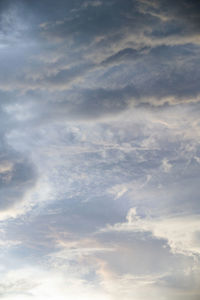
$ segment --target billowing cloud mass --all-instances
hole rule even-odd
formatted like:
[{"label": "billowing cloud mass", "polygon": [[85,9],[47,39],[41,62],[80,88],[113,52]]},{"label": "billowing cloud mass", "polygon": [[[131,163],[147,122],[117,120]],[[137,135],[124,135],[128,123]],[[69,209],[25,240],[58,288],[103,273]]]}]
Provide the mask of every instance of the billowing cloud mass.
[{"label": "billowing cloud mass", "polygon": [[200,206],[199,202],[200,158],[200,5],[198,1],[180,0],[72,0],[29,0],[7,0],[0,3],[0,173],[0,299],[5,300],[65,300],[198,300],[200,296]]}]

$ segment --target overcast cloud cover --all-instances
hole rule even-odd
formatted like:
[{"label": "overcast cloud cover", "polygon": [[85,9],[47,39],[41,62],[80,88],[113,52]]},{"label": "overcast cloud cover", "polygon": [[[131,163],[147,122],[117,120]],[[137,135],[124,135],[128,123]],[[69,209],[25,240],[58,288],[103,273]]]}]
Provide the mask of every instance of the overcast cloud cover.
[{"label": "overcast cloud cover", "polygon": [[189,0],[25,0],[6,0],[0,2],[0,210],[0,299],[5,300],[177,300],[200,300],[200,195],[199,191],[200,169],[200,2]]}]

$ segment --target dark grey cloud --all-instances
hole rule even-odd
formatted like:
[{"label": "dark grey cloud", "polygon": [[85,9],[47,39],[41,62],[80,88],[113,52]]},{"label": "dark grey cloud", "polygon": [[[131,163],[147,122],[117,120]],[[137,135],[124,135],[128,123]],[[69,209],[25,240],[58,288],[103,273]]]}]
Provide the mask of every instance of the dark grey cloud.
[{"label": "dark grey cloud", "polygon": [[[149,102],[153,105],[168,102],[188,101],[192,98],[197,98],[199,94],[199,74],[198,70],[194,71],[199,60],[199,48],[188,44],[177,46],[158,46],[145,42],[144,38],[140,39],[141,35],[161,40],[171,35],[177,35],[177,28],[181,27],[185,32],[184,25],[178,20],[185,17],[187,6],[190,14],[195,14],[196,7],[194,2],[188,4],[186,0],[184,4],[178,3],[173,6],[171,2],[160,1],[151,3],[146,2],[128,1],[124,4],[119,1],[101,2],[101,6],[85,5],[79,1],[73,3],[60,1],[55,11],[50,10],[54,2],[46,2],[41,4],[37,2],[23,6],[28,15],[41,10],[34,22],[35,33],[28,29],[28,32],[33,34],[34,40],[41,43],[41,51],[43,58],[39,60],[39,50],[36,46],[26,47],[18,47],[13,56],[12,48],[1,53],[3,57],[12,61],[12,65],[3,64],[2,75],[2,89],[10,89],[14,86],[19,93],[29,90],[67,90],[73,85],[80,90],[79,86],[81,82],[96,80],[92,90],[87,92],[81,90],[84,96],[80,95],[76,99],[67,92],[66,97],[73,97],[74,103],[66,108],[66,101],[63,102],[63,114],[68,109],[70,115],[79,115],[79,111],[89,115],[102,116],[108,106],[108,113],[124,110],[129,102]],[[62,47],[60,62],[54,63],[44,61],[46,50],[46,56],[56,54],[58,48]],[[174,15],[174,23],[169,23],[153,15],[152,12],[166,15],[170,18]],[[47,41],[43,40],[36,29],[41,24],[41,34],[50,35],[51,39]],[[54,37],[62,40],[54,43],[52,39]],[[120,85],[115,75],[120,73]],[[165,99],[171,97],[177,98],[173,100]],[[109,89],[105,84],[113,86]],[[68,65],[71,58],[72,66]],[[39,17],[43,16],[43,23]],[[166,30],[162,31],[162,24]],[[60,110],[59,105],[55,112]],[[153,104],[152,97],[156,99]],[[24,2],[19,2],[22,7]],[[66,65],[61,65],[64,60]],[[191,79],[190,73],[194,73]],[[147,43],[146,47],[141,45]],[[118,98],[122,99],[120,104]],[[65,59],[69,54],[69,59]],[[123,86],[120,90],[119,85]],[[50,97],[47,93],[46,98]],[[61,94],[58,98],[62,98]]]},{"label": "dark grey cloud", "polygon": [[180,36],[180,35],[185,36],[196,35],[199,31],[199,21],[200,7],[198,1],[190,1],[186,0],[182,1],[176,1],[176,4],[172,1],[164,0],[156,0],[151,2],[145,1],[141,1],[140,7],[142,12],[147,15],[151,15],[163,21],[160,23],[160,27],[154,28],[150,34],[154,38],[160,38],[161,40],[167,37]]},{"label": "dark grey cloud", "polygon": [[0,162],[1,166],[0,183],[0,200],[1,198],[0,207],[0,211],[5,211],[10,208],[14,206],[24,200],[23,198],[26,192],[35,184],[36,180],[36,175],[33,166],[23,158],[21,159],[23,160],[17,159],[13,152],[9,157],[7,156],[3,156]]},{"label": "dark grey cloud", "polygon": [[[44,27],[44,32],[46,36],[58,38],[65,40],[66,39],[72,38],[75,43],[80,45],[84,43],[90,43],[98,37],[103,37],[100,42],[96,42],[100,46],[111,46],[111,43],[124,39],[123,35],[128,36],[130,41],[133,39],[136,44],[138,42],[143,43],[138,37],[141,35],[157,40],[163,40],[172,37],[176,37],[180,35],[185,36],[198,32],[198,28],[199,4],[195,1],[178,1],[174,3],[170,1],[152,1],[151,3],[146,1],[128,1],[122,4],[121,0],[115,1],[101,1],[101,5],[97,6],[81,6],[79,2],[79,9],[75,1],[73,9],[72,11],[69,3],[66,3],[66,18],[59,23],[47,23]],[[61,16],[57,10],[57,17]],[[57,6],[62,8],[63,2],[62,4]],[[70,17],[67,16],[70,11]]]},{"label": "dark grey cloud", "polygon": [[143,52],[146,50],[148,50],[148,48],[145,48],[138,50],[130,48],[126,48],[122,50],[121,50],[113,55],[105,59],[102,63],[102,65],[117,64],[121,63],[125,61],[132,61],[137,60],[142,57],[143,57]]},{"label": "dark grey cloud", "polygon": [[182,25],[189,26],[188,31],[194,32],[195,28],[198,32],[199,30],[199,22],[200,6],[199,2],[194,0],[192,1],[187,0],[183,1],[176,1],[176,4],[172,1],[163,1],[161,0],[156,2],[160,5],[160,9],[164,8],[164,12],[166,12],[169,16],[171,15],[175,20],[177,19],[182,21]]},{"label": "dark grey cloud", "polygon": [[90,43],[99,36],[103,35],[108,36],[111,34],[115,36],[115,35],[120,33],[120,29],[125,27],[126,25],[131,26],[131,24],[134,24],[132,20],[127,20],[126,15],[128,13],[133,12],[135,19],[139,19],[137,10],[134,14],[134,10],[137,6],[137,3],[127,0],[126,5],[122,5],[120,1],[112,1],[102,2],[102,5],[98,6],[90,6],[84,7],[79,6],[79,9],[75,9],[70,12],[70,16],[68,19],[66,13],[66,18],[59,23],[48,23],[44,25],[44,32],[46,36],[64,39],[65,40],[68,38],[72,37],[74,41],[80,44]]}]

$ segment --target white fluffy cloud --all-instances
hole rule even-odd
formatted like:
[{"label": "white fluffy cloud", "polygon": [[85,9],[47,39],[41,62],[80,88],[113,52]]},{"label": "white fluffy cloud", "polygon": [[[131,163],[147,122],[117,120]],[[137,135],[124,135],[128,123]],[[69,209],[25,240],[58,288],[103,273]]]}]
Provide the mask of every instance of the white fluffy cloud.
[{"label": "white fluffy cloud", "polygon": [[108,226],[101,231],[119,231],[146,232],[150,232],[156,238],[161,239],[165,239],[173,252],[176,253],[181,253],[187,255],[200,254],[200,242],[199,238],[200,230],[199,232],[200,224],[199,215],[177,215],[171,216],[150,217],[139,217],[136,212],[136,208],[131,208],[128,213],[127,218],[127,222],[123,223],[119,223],[112,226]]}]

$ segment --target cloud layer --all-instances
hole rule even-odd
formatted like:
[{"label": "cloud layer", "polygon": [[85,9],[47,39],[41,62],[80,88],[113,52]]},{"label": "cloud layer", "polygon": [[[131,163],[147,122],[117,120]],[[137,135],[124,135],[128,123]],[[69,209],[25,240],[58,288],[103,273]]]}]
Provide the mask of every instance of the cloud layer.
[{"label": "cloud layer", "polygon": [[200,31],[199,22],[200,6],[197,1],[141,0],[53,1],[0,1],[0,56],[1,60],[0,79],[0,245],[0,294],[2,300],[38,300],[43,299],[102,300],[159,300],[199,300],[200,252],[200,212],[199,201],[200,149],[199,145],[200,131],[199,113],[200,109],[200,59]]}]

